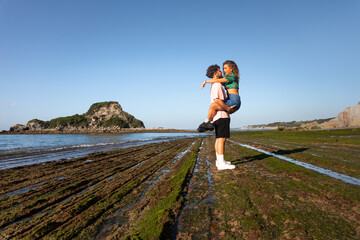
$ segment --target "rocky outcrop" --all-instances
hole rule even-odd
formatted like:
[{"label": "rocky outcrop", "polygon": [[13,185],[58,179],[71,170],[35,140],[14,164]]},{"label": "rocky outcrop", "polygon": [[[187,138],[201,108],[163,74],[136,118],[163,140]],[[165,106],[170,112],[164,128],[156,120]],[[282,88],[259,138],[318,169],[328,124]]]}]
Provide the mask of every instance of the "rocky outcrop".
[{"label": "rocky outcrop", "polygon": [[18,132],[21,131],[25,131],[29,130],[29,127],[21,124],[17,124],[13,126],[11,126],[9,131],[14,131]]},{"label": "rocky outcrop", "polygon": [[32,132],[43,131],[113,131],[131,128],[145,128],[144,123],[123,110],[121,106],[118,102],[100,102],[92,105],[87,112],[81,115],[76,114],[72,116],[55,118],[49,121],[44,121],[36,119],[31,120],[25,125],[17,124],[11,127],[9,131],[13,132],[34,131]]},{"label": "rocky outcrop", "polygon": [[282,122],[277,122],[269,124],[252,125],[239,128],[244,129],[250,130],[255,129],[276,129],[283,128],[297,130],[323,129],[336,128],[356,127],[360,127],[360,101],[358,104],[352,107],[348,107],[335,118],[322,119],[318,119],[310,121],[304,121]]},{"label": "rocky outcrop", "polygon": [[85,115],[89,120],[89,128],[92,129],[102,127],[108,127],[113,126],[121,128],[144,128],[144,124],[139,120],[130,114],[122,110],[122,108],[119,103],[115,102],[105,102],[103,103],[99,103],[93,104]]},{"label": "rocky outcrop", "polygon": [[305,123],[300,126],[301,128],[310,129],[315,128],[320,124],[316,121],[312,121],[312,122]]},{"label": "rocky outcrop", "polygon": [[326,122],[319,125],[319,127],[324,128],[333,128],[352,127],[360,127],[360,102],[356,105],[351,107],[347,107],[344,112],[339,113],[337,117],[331,120]]}]

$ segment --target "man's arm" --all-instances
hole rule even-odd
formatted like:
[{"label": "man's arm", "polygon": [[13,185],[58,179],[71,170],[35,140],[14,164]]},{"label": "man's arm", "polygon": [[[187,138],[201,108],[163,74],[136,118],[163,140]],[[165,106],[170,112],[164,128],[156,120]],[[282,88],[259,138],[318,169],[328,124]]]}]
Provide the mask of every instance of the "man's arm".
[{"label": "man's arm", "polygon": [[234,105],[230,107],[225,104],[224,101],[218,98],[217,98],[213,100],[215,101],[214,102],[227,112],[230,114],[234,112],[235,112],[233,108],[237,105]]}]

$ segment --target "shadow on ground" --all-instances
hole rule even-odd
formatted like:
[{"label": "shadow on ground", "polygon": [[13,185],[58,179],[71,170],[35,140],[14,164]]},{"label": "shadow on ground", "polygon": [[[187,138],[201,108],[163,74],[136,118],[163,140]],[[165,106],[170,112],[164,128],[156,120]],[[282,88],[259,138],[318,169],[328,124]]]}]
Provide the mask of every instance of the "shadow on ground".
[{"label": "shadow on ground", "polygon": [[[249,156],[234,160],[234,161],[231,162],[236,165],[241,164],[248,163],[253,161],[266,159],[267,158],[272,156],[264,153],[262,153],[257,155],[251,156]],[[287,150],[282,150],[274,151],[271,153],[275,154],[280,155],[285,155],[289,154],[302,152],[307,150],[310,148],[297,148],[299,149]]]}]

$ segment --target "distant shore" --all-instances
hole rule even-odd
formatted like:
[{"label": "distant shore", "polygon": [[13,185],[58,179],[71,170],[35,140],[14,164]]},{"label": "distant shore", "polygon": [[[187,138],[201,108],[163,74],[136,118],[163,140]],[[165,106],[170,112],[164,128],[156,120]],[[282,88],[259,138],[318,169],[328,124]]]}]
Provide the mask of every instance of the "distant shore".
[{"label": "distant shore", "polygon": [[197,132],[194,130],[188,130],[174,129],[152,128],[123,128],[125,129],[117,130],[78,130],[64,131],[52,130],[30,131],[31,130],[25,131],[8,131],[4,130],[0,132],[0,134],[80,134],[99,133],[141,133],[158,132],[165,133],[170,132],[168,133],[181,132]]},{"label": "distant shore", "polygon": [[279,127],[275,126],[277,127],[271,127],[263,126],[259,127],[245,126],[246,127],[237,128],[240,130],[275,130]]}]

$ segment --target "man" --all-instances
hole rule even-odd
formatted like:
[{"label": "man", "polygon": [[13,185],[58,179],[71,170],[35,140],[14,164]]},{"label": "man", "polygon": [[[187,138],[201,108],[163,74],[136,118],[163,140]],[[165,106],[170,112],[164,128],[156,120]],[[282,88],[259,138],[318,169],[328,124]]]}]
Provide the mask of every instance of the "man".
[{"label": "man", "polygon": [[[225,146],[226,139],[230,137],[230,118],[229,114],[225,111],[218,111],[213,119],[213,125],[215,129],[216,141],[215,140],[216,162],[217,170],[234,169],[236,165],[233,165],[229,162],[224,160]],[[225,109],[225,104],[223,100],[227,99],[225,91],[220,83],[212,83],[210,95],[211,101],[216,103]],[[213,65],[208,68],[208,72],[213,70],[213,77],[221,77],[222,74],[219,66]],[[200,125],[198,131],[204,130]]]}]

